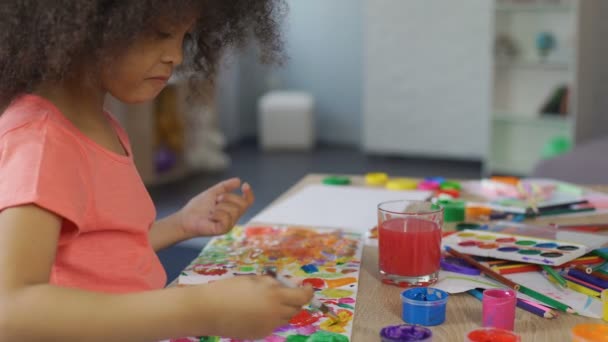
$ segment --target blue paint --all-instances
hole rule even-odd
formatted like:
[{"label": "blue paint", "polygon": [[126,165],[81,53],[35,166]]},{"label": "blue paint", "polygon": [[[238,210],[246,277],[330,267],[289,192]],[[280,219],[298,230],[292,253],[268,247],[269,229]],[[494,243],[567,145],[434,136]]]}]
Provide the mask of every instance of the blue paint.
[{"label": "blue paint", "polygon": [[515,252],[519,250],[519,248],[515,247],[501,247],[497,249],[497,250],[501,252]]},{"label": "blue paint", "polygon": [[443,177],[427,177],[426,176],[425,181],[436,182],[441,184],[442,183],[446,181],[447,180]]},{"label": "blue paint", "polygon": [[318,272],[318,269],[316,265],[312,264],[309,264],[301,266],[301,269],[308,274],[314,273]]},{"label": "blue paint", "polygon": [[517,214],[519,215],[514,215],[511,220],[513,222],[523,222],[526,218],[526,216],[522,214]]},{"label": "blue paint", "polygon": [[540,243],[535,245],[535,247],[542,248],[555,248],[559,245],[557,243],[549,242],[547,243]]},{"label": "blue paint", "polygon": [[402,302],[402,319],[407,323],[428,326],[433,326],[441,324],[445,321],[446,308],[448,297],[447,293],[439,289],[418,287],[409,289],[402,292],[401,296]]}]

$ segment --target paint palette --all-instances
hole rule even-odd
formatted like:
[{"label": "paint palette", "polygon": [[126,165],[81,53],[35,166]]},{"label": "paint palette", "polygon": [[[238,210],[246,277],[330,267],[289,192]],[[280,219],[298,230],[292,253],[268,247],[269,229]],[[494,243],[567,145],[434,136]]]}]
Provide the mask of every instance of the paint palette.
[{"label": "paint palette", "polygon": [[466,254],[538,264],[557,266],[582,256],[588,252],[588,247],[582,244],[517,235],[475,230],[465,230],[448,236],[443,239],[443,245],[449,247]]},{"label": "paint palette", "polygon": [[[315,297],[328,306],[342,319],[337,323],[310,307],[306,307],[290,321],[289,325],[279,328],[270,336],[258,341],[333,341],[348,342],[351,336],[363,245],[360,234],[344,232],[340,230],[325,230],[317,228],[275,225],[259,225],[235,228],[229,234],[212,239],[203,250],[197,259],[183,271],[178,280],[180,285],[202,284],[242,275],[262,275],[266,269],[270,269],[295,283],[309,284],[316,290]],[[228,338],[210,337],[206,339],[178,339],[170,342],[201,341],[237,341]]]}]

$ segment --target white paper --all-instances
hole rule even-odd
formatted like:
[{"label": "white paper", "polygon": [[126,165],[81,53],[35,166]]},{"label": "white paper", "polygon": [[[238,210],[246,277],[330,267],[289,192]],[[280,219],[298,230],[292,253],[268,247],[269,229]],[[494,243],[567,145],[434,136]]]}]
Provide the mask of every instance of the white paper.
[{"label": "white paper", "polygon": [[507,275],[504,276],[515,282],[543,294],[569,306],[581,315],[587,317],[598,318],[602,318],[602,303],[599,299],[568,289],[562,289],[553,284],[549,281],[539,272],[527,272]]},{"label": "white paper", "polygon": [[275,223],[280,224],[292,224],[321,227],[338,228],[363,233],[377,225],[377,206],[380,202],[395,200],[426,200],[431,196],[431,192],[425,191],[396,191],[380,189],[346,186],[310,185],[276,205],[263,211],[252,219],[251,222]]}]

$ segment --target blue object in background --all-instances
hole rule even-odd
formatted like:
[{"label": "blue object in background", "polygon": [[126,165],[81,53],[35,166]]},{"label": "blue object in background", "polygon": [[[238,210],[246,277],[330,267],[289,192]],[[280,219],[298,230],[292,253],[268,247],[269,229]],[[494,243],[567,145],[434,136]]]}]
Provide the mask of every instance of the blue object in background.
[{"label": "blue object in background", "polygon": [[536,37],[536,46],[538,50],[541,57],[546,57],[556,46],[556,40],[553,34],[549,32],[539,32]]}]

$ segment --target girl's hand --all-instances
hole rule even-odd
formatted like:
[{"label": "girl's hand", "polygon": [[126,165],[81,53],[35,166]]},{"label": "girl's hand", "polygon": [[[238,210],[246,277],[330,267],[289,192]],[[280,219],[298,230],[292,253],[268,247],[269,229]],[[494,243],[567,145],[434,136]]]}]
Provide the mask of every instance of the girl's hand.
[{"label": "girl's hand", "polygon": [[310,302],[314,293],[312,287],[290,288],[283,286],[276,280],[268,276],[240,276],[215,282],[203,286],[208,293],[205,302],[200,304],[203,310],[212,310],[217,314],[213,315],[211,324],[214,333],[220,336],[242,339],[260,339],[271,334],[273,330],[288,323],[291,318],[301,311],[303,306]]},{"label": "girl's hand", "polygon": [[[233,178],[217,184],[193,198],[180,210],[179,215],[182,230],[187,237],[206,236],[218,235],[226,233],[232,228],[243,214],[254,203],[254,194],[249,184],[244,182],[241,186],[241,180],[237,178]],[[232,193],[241,187],[242,195]]]}]

